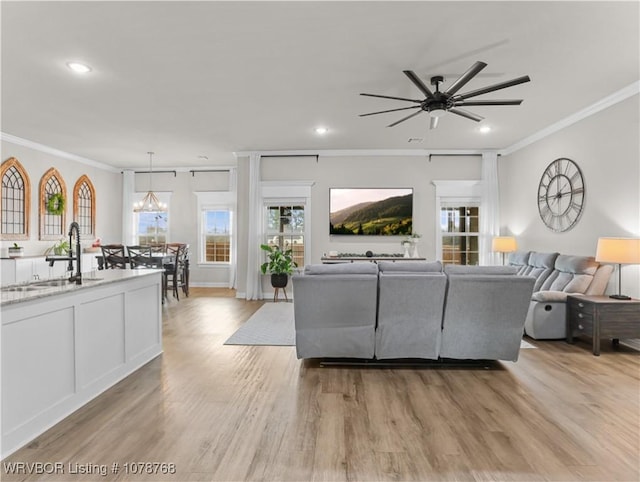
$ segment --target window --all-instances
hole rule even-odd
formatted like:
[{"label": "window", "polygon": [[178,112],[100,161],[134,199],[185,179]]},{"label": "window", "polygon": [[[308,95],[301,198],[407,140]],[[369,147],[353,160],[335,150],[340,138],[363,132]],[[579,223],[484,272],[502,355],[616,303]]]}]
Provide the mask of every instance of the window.
[{"label": "window", "polygon": [[74,205],[73,207],[74,219],[79,225],[81,235],[89,237],[95,235],[95,190],[88,176],[84,175],[79,178],[74,187]]},{"label": "window", "polygon": [[299,267],[305,266],[305,206],[302,204],[266,204],[265,237],[265,244],[272,246],[277,246],[283,250],[291,249],[293,252],[293,258]]},{"label": "window", "polygon": [[477,265],[480,261],[480,230],[482,191],[482,182],[478,180],[435,180],[431,182],[436,189],[435,217],[437,222],[436,249],[436,257],[442,260],[443,264]]},{"label": "window", "polygon": [[464,205],[444,203],[441,207],[440,212],[440,228],[442,239],[442,264],[475,265],[479,264],[479,206],[474,203],[465,203]]},{"label": "window", "polygon": [[28,176],[22,166],[16,158],[10,158],[3,162],[0,170],[2,181],[2,188],[0,213],[1,239],[8,240],[20,240],[29,239],[30,183]]},{"label": "window", "polygon": [[201,210],[202,220],[202,239],[200,244],[203,248],[200,258],[202,263],[231,263],[231,250],[232,242],[231,238],[232,228],[232,218],[230,209],[209,209],[205,208]]},{"label": "window", "polygon": [[140,245],[148,245],[168,242],[168,212],[139,212],[134,214],[135,232],[136,243]]},{"label": "window", "polygon": [[[40,240],[59,240],[62,236],[66,235],[66,186],[62,177],[55,168],[51,168],[42,177],[40,183]],[[51,212],[48,206],[52,198],[59,198],[63,200],[64,208],[61,212]],[[51,207],[55,208],[61,204],[56,205]]]}]

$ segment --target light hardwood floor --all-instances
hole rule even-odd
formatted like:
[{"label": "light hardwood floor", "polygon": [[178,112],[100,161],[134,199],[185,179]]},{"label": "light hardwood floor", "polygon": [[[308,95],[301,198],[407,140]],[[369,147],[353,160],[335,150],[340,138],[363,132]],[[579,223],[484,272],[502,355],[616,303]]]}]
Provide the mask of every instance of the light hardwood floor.
[{"label": "light hardwood floor", "polygon": [[[229,290],[192,288],[190,298],[170,301],[164,309],[164,354],[3,461],[2,480],[106,480],[221,481],[266,480],[308,481],[547,480],[640,480],[640,352],[623,346],[617,351],[604,342],[601,357],[592,356],[588,339],[571,346],[562,341],[544,342],[531,341],[538,349],[522,349],[518,363],[499,363],[494,370],[401,368],[318,367],[316,363],[296,360],[294,347],[223,346],[224,341],[263,303],[237,300]],[[61,462],[66,473],[45,475],[7,475],[8,462]],[[126,474],[124,463],[155,462],[175,464],[176,474]],[[109,474],[69,474],[69,466],[107,465]],[[120,468],[116,475],[112,470],[115,462]]]}]

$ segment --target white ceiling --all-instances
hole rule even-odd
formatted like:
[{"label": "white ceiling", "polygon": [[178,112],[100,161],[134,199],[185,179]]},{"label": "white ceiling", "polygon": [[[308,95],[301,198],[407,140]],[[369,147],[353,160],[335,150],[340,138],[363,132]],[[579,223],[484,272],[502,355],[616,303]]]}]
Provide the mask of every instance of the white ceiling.
[{"label": "white ceiling", "polygon": [[[627,86],[640,79],[639,2],[627,2],[268,2],[1,2],[2,41],[2,132],[117,167],[145,166],[148,160],[147,151],[155,151],[154,166],[193,166],[230,163],[233,151],[307,149],[482,149],[507,147]],[[415,98],[423,97],[401,70],[413,70],[428,84],[432,75],[445,75],[445,88],[479,59],[489,66],[463,88],[463,92],[529,74],[531,82],[482,96],[477,99],[523,98],[522,106],[476,107],[467,109],[484,117],[493,130],[488,136],[477,133],[478,123],[451,114],[441,119],[438,129],[429,131],[427,113],[389,129],[385,126],[407,114],[403,111],[366,117],[357,114],[411,105],[403,102],[359,96],[360,92]],[[94,69],[84,77],[70,72],[64,63],[81,59]],[[313,132],[317,125],[326,125],[331,131],[322,138]],[[408,138],[424,138],[423,143],[408,143]]]}]

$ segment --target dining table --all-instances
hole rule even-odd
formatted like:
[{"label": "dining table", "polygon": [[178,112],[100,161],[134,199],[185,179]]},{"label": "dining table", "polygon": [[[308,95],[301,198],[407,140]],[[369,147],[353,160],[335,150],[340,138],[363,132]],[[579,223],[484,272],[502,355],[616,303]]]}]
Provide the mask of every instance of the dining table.
[{"label": "dining table", "polygon": [[[172,264],[175,260],[175,254],[167,253],[161,253],[152,253],[148,267],[162,269],[165,264]],[[96,258],[98,266],[98,270],[102,270],[105,269],[104,262],[104,256],[101,254],[96,254]],[[126,254],[124,258],[129,266],[129,258]]]}]

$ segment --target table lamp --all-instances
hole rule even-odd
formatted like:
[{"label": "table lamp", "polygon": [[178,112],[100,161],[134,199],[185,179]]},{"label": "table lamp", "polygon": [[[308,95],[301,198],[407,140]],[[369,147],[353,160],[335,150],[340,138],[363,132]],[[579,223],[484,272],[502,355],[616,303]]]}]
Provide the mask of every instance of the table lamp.
[{"label": "table lamp", "polygon": [[517,250],[517,245],[515,237],[511,236],[497,236],[492,238],[492,251],[502,253],[502,264],[505,265],[505,253],[513,252]]},{"label": "table lamp", "polygon": [[610,295],[610,298],[622,300],[630,300],[630,297],[621,294],[621,264],[640,264],[640,238],[618,238],[602,237],[598,239],[596,257],[596,261],[607,263],[618,263],[618,294]]}]

